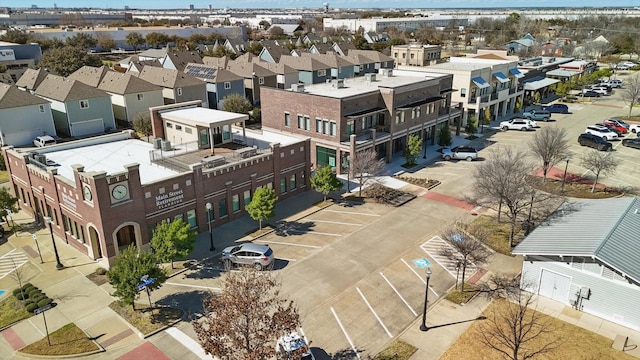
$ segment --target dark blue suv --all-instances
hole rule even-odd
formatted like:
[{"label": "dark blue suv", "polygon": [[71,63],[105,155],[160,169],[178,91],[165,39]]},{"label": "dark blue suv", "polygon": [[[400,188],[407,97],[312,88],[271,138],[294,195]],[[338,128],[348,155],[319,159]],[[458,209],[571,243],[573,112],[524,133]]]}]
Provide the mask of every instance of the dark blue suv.
[{"label": "dark blue suv", "polygon": [[567,114],[569,113],[569,109],[567,105],[563,104],[553,104],[551,105],[542,107],[542,110],[545,110],[551,113],[556,113]]}]

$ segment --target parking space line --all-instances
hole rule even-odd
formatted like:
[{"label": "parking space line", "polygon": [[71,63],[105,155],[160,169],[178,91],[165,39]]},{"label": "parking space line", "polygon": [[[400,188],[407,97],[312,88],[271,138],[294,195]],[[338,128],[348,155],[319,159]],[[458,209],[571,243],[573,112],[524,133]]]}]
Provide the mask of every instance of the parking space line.
[{"label": "parking space line", "polygon": [[393,338],[393,336],[389,331],[380,318],[367,300],[361,291],[357,286],[356,288],[357,292],[358,292],[370,310],[381,325],[387,334],[390,338]]},{"label": "parking space line", "polygon": [[402,296],[394,286],[385,276],[382,272],[379,273],[383,278],[389,285],[402,301],[409,309],[415,317],[417,314],[408,303]]},{"label": "parking space line", "polygon": [[380,215],[379,214],[375,214],[356,212],[343,211],[331,210],[321,210],[324,212],[329,212],[345,214],[357,215],[370,216],[376,217],[380,217]]},{"label": "parking space line", "polygon": [[342,324],[335,311],[333,307],[329,307],[334,316],[338,324],[345,336],[355,354],[358,359],[361,359],[360,355],[358,351]]},{"label": "parking space line", "polygon": [[426,284],[426,280],[415,271],[403,258],[400,259],[409,269],[410,270],[425,284]]},{"label": "parking space line", "polygon": [[288,245],[292,246],[305,247],[310,248],[319,249],[322,247],[320,246],[311,245],[292,243],[282,242],[263,240],[257,240],[254,242],[258,242],[268,244]]},{"label": "parking space line", "polygon": [[277,259],[291,262],[295,262],[296,260],[297,259],[292,259],[279,257],[275,259]]},{"label": "parking space line", "polygon": [[165,282],[165,284],[170,285],[182,287],[187,287],[196,288],[205,289],[209,290],[222,291],[222,288],[212,287],[203,286],[199,285],[194,285],[184,284],[169,282]]},{"label": "parking space line", "polygon": [[333,233],[317,232],[315,231],[301,230],[289,229],[285,232],[291,233],[306,234],[310,234],[328,236],[334,236],[339,237],[343,235],[339,234]]},{"label": "parking space line", "polygon": [[306,219],[302,222],[309,222],[326,223],[342,225],[357,226],[362,226],[362,224],[352,223],[339,222],[335,221],[319,220],[310,219]]}]

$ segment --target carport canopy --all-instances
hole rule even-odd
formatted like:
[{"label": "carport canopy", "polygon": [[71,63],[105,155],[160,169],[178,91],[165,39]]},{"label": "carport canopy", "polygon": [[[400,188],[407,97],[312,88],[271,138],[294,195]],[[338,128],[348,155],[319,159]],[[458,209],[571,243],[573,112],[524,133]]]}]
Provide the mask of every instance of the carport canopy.
[{"label": "carport canopy", "polygon": [[560,80],[548,78],[544,78],[544,79],[537,80],[535,81],[525,82],[524,86],[524,90],[531,91],[539,90],[540,89],[554,84],[560,82]]}]

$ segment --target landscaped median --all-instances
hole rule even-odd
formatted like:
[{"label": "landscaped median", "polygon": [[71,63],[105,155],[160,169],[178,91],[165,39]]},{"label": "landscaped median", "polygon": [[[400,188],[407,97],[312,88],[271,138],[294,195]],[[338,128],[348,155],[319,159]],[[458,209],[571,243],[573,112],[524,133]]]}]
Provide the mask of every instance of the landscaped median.
[{"label": "landscaped median", "polygon": [[33,355],[50,356],[79,357],[87,356],[104,350],[94,339],[90,338],[79,328],[74,323],[70,323],[55,331],[49,334],[48,338],[46,337],[19,350],[20,353]]},{"label": "landscaped median", "polygon": [[135,310],[129,305],[122,304],[116,300],[108,306],[119,315],[127,322],[138,330],[145,338],[150,336],[177,323],[181,320],[184,313],[181,309],[166,307],[153,307],[151,308],[147,305],[136,304]]}]

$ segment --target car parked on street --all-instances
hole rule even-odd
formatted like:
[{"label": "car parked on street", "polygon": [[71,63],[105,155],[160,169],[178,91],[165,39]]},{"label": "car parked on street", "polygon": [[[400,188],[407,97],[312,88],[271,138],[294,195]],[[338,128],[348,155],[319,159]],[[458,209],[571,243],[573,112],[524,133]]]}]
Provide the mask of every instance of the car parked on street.
[{"label": "car parked on street", "polygon": [[603,123],[612,127],[617,131],[615,132],[620,132],[619,135],[621,135],[627,133],[628,129],[628,128],[618,121],[613,119],[608,119],[603,122]]},{"label": "car parked on street", "polygon": [[556,103],[551,105],[541,107],[543,108],[541,109],[547,111],[550,113],[555,113],[568,114],[569,110],[568,106],[564,104],[560,104]]},{"label": "car parked on street", "polygon": [[593,125],[592,126],[588,126],[585,131],[585,133],[593,134],[594,135],[599,136],[606,139],[607,140],[613,140],[618,138],[618,135],[614,132],[605,127],[601,126]]},{"label": "car parked on street", "polygon": [[586,146],[602,151],[611,151],[613,147],[612,144],[605,139],[596,135],[591,134],[587,133],[584,133],[579,135],[578,139],[578,143],[582,146]]},{"label": "car parked on street", "polygon": [[233,265],[242,266],[247,266],[252,267],[257,270],[272,269],[275,262],[274,254],[272,250],[268,245],[264,245],[249,243],[244,243],[242,244],[225,248],[222,252],[222,260],[225,270],[230,270]]},{"label": "car parked on street", "polygon": [[471,161],[478,158],[478,153],[476,149],[472,147],[468,146],[458,146],[451,149],[445,147],[442,151],[442,158],[447,161],[454,159]]},{"label": "car parked on street", "polygon": [[624,139],[622,140],[622,144],[623,146],[637,149],[640,149],[640,138],[634,138],[630,139]]},{"label": "car parked on street", "polygon": [[531,120],[541,120],[545,122],[549,120],[551,116],[550,112],[546,110],[542,110],[530,109],[531,110],[525,111],[522,115],[522,117]]},{"label": "car parked on street", "polygon": [[500,123],[500,127],[503,131],[512,130],[517,130],[526,131],[530,130],[534,127],[533,126],[530,120],[526,119],[514,118],[513,119],[506,121],[504,121]]},{"label": "car parked on street", "polygon": [[601,97],[602,95],[602,94],[591,90],[585,89],[580,93],[579,92],[578,96],[585,97]]}]

